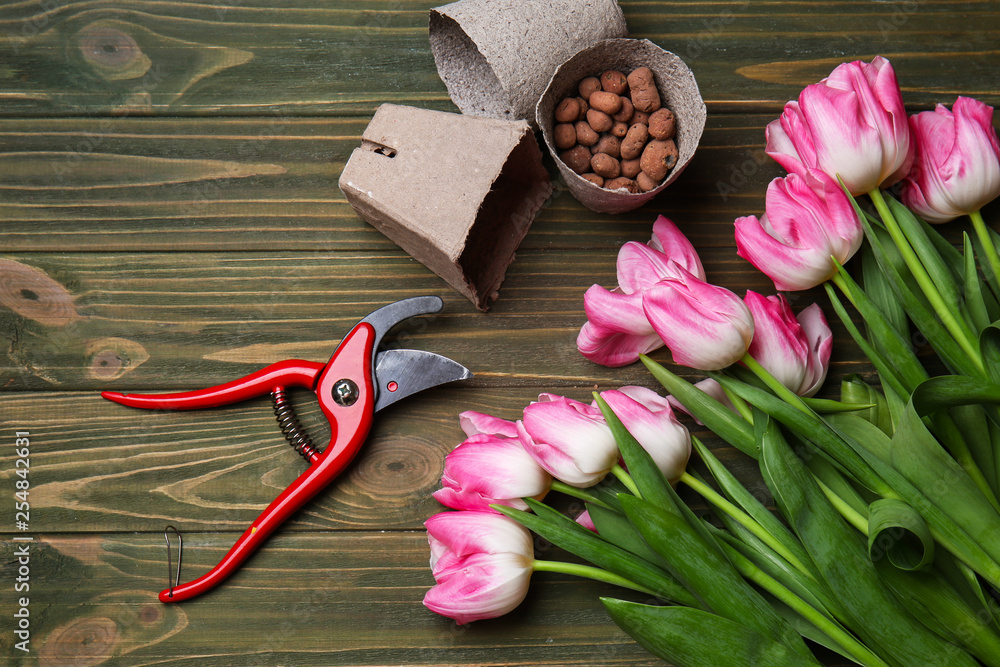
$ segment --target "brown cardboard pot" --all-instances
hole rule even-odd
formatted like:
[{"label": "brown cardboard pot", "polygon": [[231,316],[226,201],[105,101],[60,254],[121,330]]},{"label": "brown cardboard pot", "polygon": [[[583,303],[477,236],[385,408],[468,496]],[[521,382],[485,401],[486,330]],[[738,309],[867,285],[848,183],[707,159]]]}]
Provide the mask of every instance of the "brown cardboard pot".
[{"label": "brown cardboard pot", "polygon": [[362,145],[354,150],[339,179],[340,188],[357,214],[485,311],[496,295],[517,249],[537,213],[553,191],[549,176],[542,164],[542,154],[527,121],[503,121],[383,103],[362,135]]},{"label": "brown cardboard pot", "polygon": [[[590,209],[602,213],[622,213],[638,208],[660,193],[677,178],[692,158],[699,144],[706,118],[706,109],[693,74],[680,58],[647,40],[623,39],[608,39],[585,49],[571,57],[557,69],[537,105],[536,122],[542,131],[544,140],[573,196]],[[590,76],[596,76],[607,70],[618,70],[626,74],[641,66],[647,66],[653,71],[663,105],[671,109],[675,114],[677,126],[675,141],[678,149],[678,161],[663,183],[651,191],[633,194],[624,190],[610,191],[593,184],[580,176],[559,159],[553,136],[555,106],[572,92],[575,96],[579,81]]]},{"label": "brown cardboard pot", "polygon": [[430,41],[437,69],[454,103],[465,114],[514,120],[525,119],[534,124],[536,106],[552,74],[561,63],[580,50],[605,39],[628,36],[627,28],[622,11],[615,0],[463,0],[431,9],[429,23]]}]

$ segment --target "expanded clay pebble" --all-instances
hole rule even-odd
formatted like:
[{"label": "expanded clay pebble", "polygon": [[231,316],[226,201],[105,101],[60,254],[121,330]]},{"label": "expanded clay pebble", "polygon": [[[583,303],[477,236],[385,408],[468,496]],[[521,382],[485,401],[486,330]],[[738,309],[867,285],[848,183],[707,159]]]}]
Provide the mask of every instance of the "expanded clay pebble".
[{"label": "expanded clay pebble", "polygon": [[573,122],[579,119],[580,115],[579,101],[575,98],[567,98],[562,101],[555,110],[555,118],[558,123],[566,123]]},{"label": "expanded clay pebble", "polygon": [[600,79],[596,77],[589,77],[582,80],[578,86],[578,90],[581,97],[589,100],[592,93],[602,90]]},{"label": "expanded clay pebble", "polygon": [[578,97],[572,94],[557,105],[554,114],[557,123],[553,129],[553,139],[561,160],[580,176],[604,189],[624,189],[631,193],[648,192],[659,186],[677,162],[678,152],[673,139],[676,133],[676,120],[672,110],[663,107],[653,72],[647,67],[639,67],[627,75],[617,70],[608,70],[597,76],[585,77],[577,86]]},{"label": "expanded clay pebble", "polygon": [[560,159],[575,172],[582,175],[590,170],[591,152],[586,146],[578,145],[559,154]]},{"label": "expanded clay pebble", "polygon": [[575,127],[572,123],[561,123],[556,125],[553,131],[555,144],[557,148],[563,150],[571,148],[577,144],[577,135]]},{"label": "expanded clay pebble", "polygon": [[669,109],[661,108],[651,114],[649,118],[649,134],[654,138],[660,140],[672,139],[674,137],[676,128],[674,114]]},{"label": "expanded clay pebble", "polygon": [[620,176],[620,163],[615,159],[604,153],[598,153],[593,155],[590,162],[594,173],[607,179],[614,179]]},{"label": "expanded clay pebble", "polygon": [[600,78],[601,84],[603,90],[618,95],[622,95],[626,90],[628,86],[626,76],[620,71],[610,70],[603,73]]},{"label": "expanded clay pebble", "polygon": [[661,104],[659,94],[655,85],[654,75],[651,69],[647,67],[640,67],[629,74],[627,79],[633,104],[637,110],[650,113],[660,108]]}]

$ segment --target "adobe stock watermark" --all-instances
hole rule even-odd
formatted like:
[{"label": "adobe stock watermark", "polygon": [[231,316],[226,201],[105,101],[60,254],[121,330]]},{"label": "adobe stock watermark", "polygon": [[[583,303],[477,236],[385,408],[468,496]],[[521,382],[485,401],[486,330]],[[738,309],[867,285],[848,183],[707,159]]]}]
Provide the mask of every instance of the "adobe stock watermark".
[{"label": "adobe stock watermark", "polygon": [[685,55],[687,60],[697,60],[703,53],[707,49],[721,37],[732,23],[736,21],[738,13],[747,9],[750,5],[750,0],[745,0],[732,10],[728,10],[720,13],[711,18],[702,20],[703,29],[685,43]]},{"label": "adobe stock watermark", "polygon": [[716,189],[723,202],[727,201],[730,196],[739,193],[747,184],[750,178],[757,174],[763,166],[771,162],[770,158],[762,147],[748,152],[744,160],[731,163],[728,170],[725,174],[726,178],[716,181]]},{"label": "adobe stock watermark", "polygon": [[[26,595],[30,592],[31,558],[31,544],[34,537],[17,533],[12,539],[15,544],[13,555],[12,569],[14,574],[13,587],[16,598],[15,610],[13,614],[13,634],[16,640],[14,647],[25,654],[29,653],[31,635],[30,598]],[[14,524],[17,531],[24,534],[30,529],[30,504],[29,500],[30,478],[30,431],[24,430],[14,432]]]}]

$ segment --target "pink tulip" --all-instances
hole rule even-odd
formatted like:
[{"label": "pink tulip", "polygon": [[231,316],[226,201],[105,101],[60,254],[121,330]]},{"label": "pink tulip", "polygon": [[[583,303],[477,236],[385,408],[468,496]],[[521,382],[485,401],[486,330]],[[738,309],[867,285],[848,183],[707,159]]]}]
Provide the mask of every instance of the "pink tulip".
[{"label": "pink tulip", "polygon": [[593,532],[598,533],[597,529],[588,511],[584,511],[576,517],[575,522],[581,526]]},{"label": "pink tulip", "polygon": [[813,304],[802,311],[796,318],[784,296],[779,295],[767,297],[749,290],[744,301],[754,317],[755,329],[754,337],[748,353],[786,387],[800,396],[813,396],[819,389],[826,377],[832,345],[832,333],[818,304]]},{"label": "pink tulip", "polygon": [[857,195],[882,187],[887,187],[903,178],[909,170],[914,158],[914,148],[900,90],[893,69],[886,59],[877,56],[870,64],[859,61],[841,64],[824,81],[805,87],[797,101],[788,101],[780,118],[768,124],[766,151],[790,173],[803,173],[809,169],[819,169],[834,177],[839,175],[851,193]]},{"label": "pink tulip", "polygon": [[742,217],[735,220],[735,234],[738,253],[773,280],[777,290],[792,291],[808,289],[823,283],[836,273],[837,265],[831,258],[835,258],[841,265],[847,262],[859,248],[864,238],[863,229],[850,200],[834,180],[821,172],[815,170],[801,175],[793,173],[784,178],[777,178],[769,184],[766,196],[766,213],[759,219],[753,216]]},{"label": "pink tulip", "polygon": [[453,509],[491,511],[490,504],[499,504],[524,510],[528,506],[522,499],[528,497],[540,500],[545,496],[551,486],[551,476],[537,464],[522,446],[517,438],[507,438],[486,434],[477,434],[467,439],[446,456],[441,489],[432,494],[440,503]]},{"label": "pink tulip", "polygon": [[452,618],[459,624],[503,615],[514,609],[526,597],[534,560],[532,540],[529,531],[515,521],[497,513],[467,511],[438,513],[425,522],[431,553],[430,564],[436,583],[425,595],[423,603],[434,612]]},{"label": "pink tulip", "polygon": [[514,422],[495,417],[490,415],[473,411],[466,411],[459,414],[460,425],[467,436],[473,436],[481,434],[496,435],[508,438],[517,438],[516,426]]},{"label": "pink tulip", "polygon": [[517,422],[520,442],[539,465],[557,479],[569,485],[580,488],[591,486],[603,479],[617,462],[619,454],[615,441],[599,410],[589,405],[563,397],[544,394],[524,409],[523,421]]},{"label": "pink tulip", "polygon": [[645,317],[642,306],[642,293],[661,279],[676,275],[676,266],[704,279],[704,270],[699,257],[692,244],[668,218],[659,215],[653,226],[653,236],[648,244],[629,242],[623,245],[618,254],[617,267],[618,286],[611,291],[594,284],[584,295],[584,306],[588,320],[582,328],[577,340],[578,349],[588,359],[606,366],[615,367],[631,364],[638,360],[640,354],[648,353],[662,346],[662,342]]},{"label": "pink tulip", "polygon": [[910,116],[910,123],[917,145],[917,158],[914,168],[904,181],[902,195],[904,203],[928,221],[934,223],[944,222],[977,211],[1000,194],[1000,147],[996,131],[992,125],[993,108],[974,99],[959,96],[951,111],[939,104],[935,109]]},{"label": "pink tulip", "polygon": [[650,389],[629,385],[620,389],[601,392],[602,396],[629,432],[650,455],[658,467],[671,483],[675,483],[685,470],[691,451],[691,442],[689,433],[676,417],[669,401]]},{"label": "pink tulip", "polygon": [[730,291],[703,281],[688,273],[683,279],[668,278],[661,281],[645,292],[643,298],[644,312],[652,325],[671,351],[675,363],[701,370],[719,370],[737,362],[746,352],[754,333],[753,319],[741,299]]}]

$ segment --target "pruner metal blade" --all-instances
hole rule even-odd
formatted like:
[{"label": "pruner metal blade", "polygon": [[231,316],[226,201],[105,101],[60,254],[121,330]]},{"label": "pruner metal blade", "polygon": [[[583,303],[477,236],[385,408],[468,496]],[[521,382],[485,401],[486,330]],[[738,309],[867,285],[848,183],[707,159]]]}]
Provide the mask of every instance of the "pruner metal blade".
[{"label": "pruner metal blade", "polygon": [[375,363],[375,378],[378,388],[378,394],[374,408],[376,412],[401,399],[426,389],[449,382],[471,378],[473,374],[464,366],[446,357],[427,351],[407,349],[391,349],[377,353]]}]

